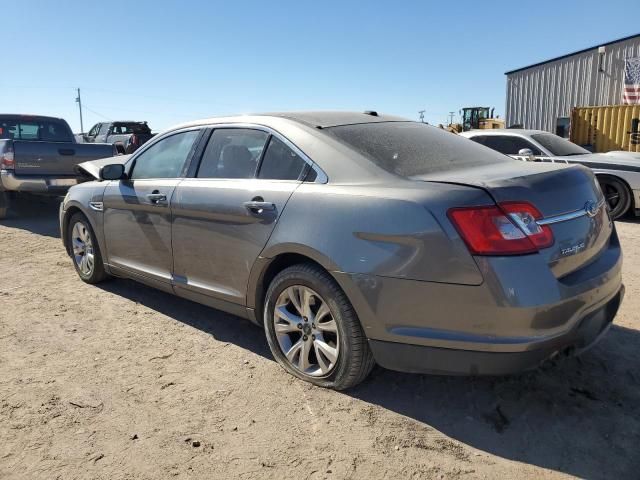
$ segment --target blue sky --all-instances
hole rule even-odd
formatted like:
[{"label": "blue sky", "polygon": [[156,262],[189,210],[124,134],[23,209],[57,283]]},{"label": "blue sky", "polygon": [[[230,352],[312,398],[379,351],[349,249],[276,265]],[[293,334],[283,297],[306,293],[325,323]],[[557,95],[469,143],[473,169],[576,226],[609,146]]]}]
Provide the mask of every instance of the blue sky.
[{"label": "blue sky", "polygon": [[82,89],[85,129],[104,119],[148,120],[154,131],[191,119],[224,114],[307,109],[376,110],[417,119],[417,111],[425,109],[429,123],[444,123],[448,113],[470,105],[495,106],[501,115],[504,110],[505,84],[504,71],[640,32],[636,15],[625,15],[633,1],[463,1],[452,2],[418,1],[243,1],[150,0],[94,2],[65,0],[49,1],[22,0],[2,3],[3,68],[0,77],[0,108],[3,112],[45,114],[63,117],[79,132],[78,110],[75,101],[75,86]]}]

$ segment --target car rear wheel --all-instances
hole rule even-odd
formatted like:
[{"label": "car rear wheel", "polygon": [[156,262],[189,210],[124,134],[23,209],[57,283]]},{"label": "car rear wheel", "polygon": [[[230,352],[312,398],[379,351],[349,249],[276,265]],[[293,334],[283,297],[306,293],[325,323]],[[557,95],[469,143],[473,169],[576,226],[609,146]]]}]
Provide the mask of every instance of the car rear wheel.
[{"label": "car rear wheel", "polygon": [[278,274],[270,284],[266,297],[264,316],[264,325],[269,346],[276,360],[291,374],[319,386],[341,390],[354,386],[366,378],[375,364],[366,338],[356,314],[347,297],[330,275],[319,267],[309,264],[300,264],[289,267]]},{"label": "car rear wheel", "polygon": [[71,254],[76,271],[82,280],[87,283],[94,284],[104,280],[109,277],[105,272],[100,250],[93,231],[89,222],[85,216],[81,213],[75,213],[71,218],[68,225],[69,230],[67,236],[68,250]]},{"label": "car rear wheel", "polygon": [[621,180],[615,177],[604,175],[598,176],[598,180],[606,201],[609,208],[611,217],[615,220],[626,214],[631,205],[631,194],[625,183]]}]

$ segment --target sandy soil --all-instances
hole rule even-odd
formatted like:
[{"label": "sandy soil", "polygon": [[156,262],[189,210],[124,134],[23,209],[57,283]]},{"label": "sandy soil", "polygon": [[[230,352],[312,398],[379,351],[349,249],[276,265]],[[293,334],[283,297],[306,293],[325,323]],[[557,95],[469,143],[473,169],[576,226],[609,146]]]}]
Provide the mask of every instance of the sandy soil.
[{"label": "sandy soil", "polygon": [[100,287],[85,285],[77,277],[58,239],[55,205],[42,205],[36,212],[22,211],[23,217],[0,222],[0,478],[45,479],[276,478],[559,478],[567,476],[594,478],[637,478],[640,473],[640,221],[618,223],[625,254],[624,277],[628,292],[614,327],[600,344],[580,358],[517,377],[477,379],[408,375],[377,369],[368,381],[352,391],[341,393],[316,388],[288,376],[272,359],[261,330],[238,318],[127,281],[115,280]]}]

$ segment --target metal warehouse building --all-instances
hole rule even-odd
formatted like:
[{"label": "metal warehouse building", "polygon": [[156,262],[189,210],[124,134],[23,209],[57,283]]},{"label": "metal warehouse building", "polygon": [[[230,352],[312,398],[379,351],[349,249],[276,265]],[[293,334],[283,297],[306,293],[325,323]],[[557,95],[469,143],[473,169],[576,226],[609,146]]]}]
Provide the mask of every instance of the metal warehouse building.
[{"label": "metal warehouse building", "polygon": [[623,95],[625,58],[640,57],[640,34],[637,34],[525,67],[507,72],[505,121],[507,126],[521,125],[525,128],[540,129],[568,137],[571,111],[572,107],[612,105],[621,104]]}]

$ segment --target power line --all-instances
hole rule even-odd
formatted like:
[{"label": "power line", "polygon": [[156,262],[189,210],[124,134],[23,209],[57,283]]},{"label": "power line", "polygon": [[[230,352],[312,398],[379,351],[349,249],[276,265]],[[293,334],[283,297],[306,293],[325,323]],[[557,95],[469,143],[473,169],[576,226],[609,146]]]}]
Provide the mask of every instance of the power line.
[{"label": "power line", "polygon": [[85,109],[104,119],[109,121],[113,121],[112,119],[90,108],[85,104],[84,105],[84,109]]}]

